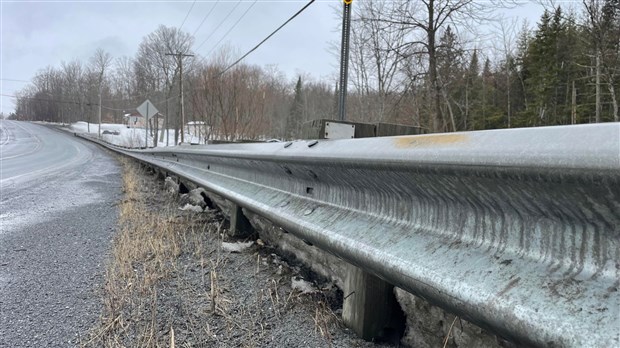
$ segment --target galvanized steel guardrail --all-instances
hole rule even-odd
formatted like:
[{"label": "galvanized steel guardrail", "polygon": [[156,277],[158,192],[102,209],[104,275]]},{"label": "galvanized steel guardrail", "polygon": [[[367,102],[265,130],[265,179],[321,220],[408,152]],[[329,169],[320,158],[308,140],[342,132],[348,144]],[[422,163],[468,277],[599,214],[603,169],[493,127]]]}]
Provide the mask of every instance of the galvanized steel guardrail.
[{"label": "galvanized steel guardrail", "polygon": [[115,150],[194,182],[260,215],[309,242],[447,310],[519,343],[538,346],[591,347],[619,347],[620,340],[620,123],[601,124],[362,139],[255,144],[190,146],[133,151],[122,149]]}]

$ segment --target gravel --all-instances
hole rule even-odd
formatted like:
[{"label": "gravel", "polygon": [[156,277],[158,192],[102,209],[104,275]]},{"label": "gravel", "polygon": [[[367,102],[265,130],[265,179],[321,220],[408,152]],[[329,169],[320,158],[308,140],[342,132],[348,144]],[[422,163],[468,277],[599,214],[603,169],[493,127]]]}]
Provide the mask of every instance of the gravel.
[{"label": "gravel", "polygon": [[[62,347],[75,346],[84,332],[97,321],[102,308],[99,290],[103,281],[104,264],[116,226],[117,210],[115,203],[120,197],[120,176],[118,164],[112,157],[92,144],[82,143],[77,146],[87,160],[21,184],[17,187],[3,187],[2,198],[2,225],[0,229],[0,347]],[[58,134],[54,141],[59,142],[67,141],[67,135]],[[74,147],[76,140],[70,140]]]},{"label": "gravel", "polygon": [[[175,221],[176,230],[162,250],[166,250],[171,245],[180,246],[180,252],[169,259],[161,260],[157,254],[131,266],[137,270],[147,270],[157,259],[159,277],[144,272],[140,279],[157,279],[145,289],[123,293],[104,294],[106,303],[115,303],[112,298],[121,299],[120,306],[102,313],[103,320],[91,332],[97,337],[89,342],[89,346],[116,346],[120,341],[123,346],[137,347],[148,346],[172,346],[171,340],[178,347],[375,347],[382,346],[361,340],[341,324],[342,293],[332,284],[323,281],[301,266],[289,264],[260,240],[252,241],[227,237],[227,223],[216,209],[209,209],[204,212],[182,211],[178,209],[184,202],[177,197],[163,200],[167,195],[162,181],[158,181],[154,175],[148,175],[141,185],[142,197],[136,200],[146,202],[150,213],[161,214],[154,218],[161,221]],[[231,245],[244,247],[231,248]]]}]

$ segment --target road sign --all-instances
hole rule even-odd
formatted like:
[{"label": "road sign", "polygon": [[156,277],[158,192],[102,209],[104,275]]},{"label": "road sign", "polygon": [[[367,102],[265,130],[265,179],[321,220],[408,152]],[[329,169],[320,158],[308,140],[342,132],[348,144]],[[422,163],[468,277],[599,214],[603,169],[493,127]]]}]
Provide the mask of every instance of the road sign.
[{"label": "road sign", "polygon": [[146,117],[147,120],[151,118],[158,113],[158,111],[154,104],[149,101],[148,99],[140,105],[137,109],[137,110],[142,116]]},{"label": "road sign", "polygon": [[[138,107],[137,110],[145,119],[144,125],[145,127],[145,148],[148,148],[148,137],[149,119],[156,115],[158,111],[154,105],[148,99]],[[155,141],[154,139],[154,143],[156,147]]]}]

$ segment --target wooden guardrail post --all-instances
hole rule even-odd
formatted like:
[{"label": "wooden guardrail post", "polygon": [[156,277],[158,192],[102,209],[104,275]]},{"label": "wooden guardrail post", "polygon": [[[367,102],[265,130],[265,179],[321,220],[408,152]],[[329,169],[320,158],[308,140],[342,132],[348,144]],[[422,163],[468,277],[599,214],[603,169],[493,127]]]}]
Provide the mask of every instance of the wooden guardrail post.
[{"label": "wooden guardrail post", "polygon": [[253,229],[250,223],[244,214],[243,215],[242,207],[232,202],[230,214],[230,223],[229,234],[233,237],[241,238],[249,236],[253,233]]},{"label": "wooden guardrail post", "polygon": [[399,339],[405,325],[405,319],[394,293],[394,286],[379,278],[355,266],[350,264],[344,288],[343,320],[346,326],[353,330],[360,337],[369,341]]}]

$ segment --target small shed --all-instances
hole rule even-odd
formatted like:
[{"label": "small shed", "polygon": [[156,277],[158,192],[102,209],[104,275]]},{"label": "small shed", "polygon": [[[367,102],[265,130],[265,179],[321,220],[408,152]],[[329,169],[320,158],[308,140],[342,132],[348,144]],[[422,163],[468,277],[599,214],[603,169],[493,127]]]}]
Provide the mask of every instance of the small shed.
[{"label": "small shed", "polygon": [[[144,117],[136,111],[124,114],[124,124],[126,124],[128,128],[144,128]],[[163,116],[159,113],[154,116],[151,119],[150,127],[153,126],[153,120],[157,120],[158,124],[158,129],[162,129],[163,125]]]}]

